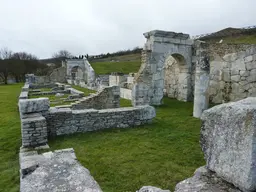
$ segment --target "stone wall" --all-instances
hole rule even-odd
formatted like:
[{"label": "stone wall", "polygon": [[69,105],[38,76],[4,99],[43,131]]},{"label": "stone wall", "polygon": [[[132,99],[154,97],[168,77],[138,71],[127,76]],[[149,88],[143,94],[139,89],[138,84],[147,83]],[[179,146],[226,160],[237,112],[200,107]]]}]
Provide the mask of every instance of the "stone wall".
[{"label": "stone wall", "polygon": [[61,109],[54,108],[50,108],[49,112],[46,117],[47,122],[48,130],[51,136],[76,133],[77,132],[85,132],[98,130],[102,129],[113,128],[123,128],[136,126],[147,123],[150,123],[155,116],[155,111],[153,107],[149,106],[142,106],[138,107],[133,107],[112,109],[94,110],[96,109],[73,110],[69,108],[59,108]]},{"label": "stone wall", "polygon": [[109,76],[109,86],[118,86],[127,81],[127,77],[123,74],[113,73]]},{"label": "stone wall", "polygon": [[22,146],[25,147],[33,147],[37,146],[44,145],[48,142],[47,137],[47,130],[46,119],[41,115],[47,112],[50,106],[49,99],[47,98],[39,98],[37,99],[20,99],[19,102],[19,109],[21,120],[21,124]]},{"label": "stone wall", "polygon": [[77,103],[72,104],[71,108],[74,109],[91,109],[89,108],[99,109],[118,108],[120,104],[120,87],[118,86],[114,86],[110,87],[106,87],[98,91],[98,92],[87,97],[85,97],[76,102]]},{"label": "stone wall", "polygon": [[[73,84],[82,86],[83,87],[95,87],[96,85],[96,81],[95,83],[96,78],[94,70],[86,58],[82,58],[84,59],[67,59],[64,63],[63,61],[63,66],[67,67],[66,68],[66,78],[69,84]],[[78,68],[78,70],[75,75],[75,77],[72,76],[72,71],[74,68]]]},{"label": "stone wall", "polygon": [[62,67],[54,69],[50,75],[49,76],[50,82],[54,82],[65,83],[67,82],[66,77],[66,69],[65,67]]},{"label": "stone wall", "polygon": [[126,99],[131,100],[132,98],[132,90],[131,89],[121,88],[120,89],[120,97]]},{"label": "stone wall", "polygon": [[248,97],[252,96],[256,96],[256,45],[219,45],[209,45],[209,54],[211,55],[210,70],[210,89],[209,91],[210,101],[214,103],[219,103],[231,101],[236,101]]}]

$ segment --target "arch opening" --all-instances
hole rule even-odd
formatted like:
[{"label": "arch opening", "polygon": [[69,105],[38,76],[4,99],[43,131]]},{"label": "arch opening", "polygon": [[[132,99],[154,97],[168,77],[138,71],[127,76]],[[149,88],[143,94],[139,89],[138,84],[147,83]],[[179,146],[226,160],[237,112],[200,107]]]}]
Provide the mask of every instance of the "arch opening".
[{"label": "arch opening", "polygon": [[174,53],[167,57],[165,61],[164,74],[164,94],[169,97],[171,98],[175,98],[182,101],[187,101],[192,99],[191,84],[191,75],[189,66],[186,62],[185,57],[180,54]]}]

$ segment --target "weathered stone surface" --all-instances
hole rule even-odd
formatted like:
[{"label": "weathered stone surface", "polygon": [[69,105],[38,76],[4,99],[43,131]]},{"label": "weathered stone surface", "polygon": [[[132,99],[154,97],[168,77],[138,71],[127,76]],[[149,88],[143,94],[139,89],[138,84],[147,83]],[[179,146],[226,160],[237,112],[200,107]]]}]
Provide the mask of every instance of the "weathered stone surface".
[{"label": "weathered stone surface", "polygon": [[61,97],[65,95],[62,93],[56,93],[55,97],[56,96],[57,97]]},{"label": "weathered stone surface", "polygon": [[87,97],[84,97],[74,104],[72,104],[72,109],[91,109],[89,108],[98,109],[117,108],[120,106],[120,87],[118,86],[112,86],[110,87],[106,87],[101,90],[98,91],[98,92]]},{"label": "weathered stone surface", "polygon": [[219,177],[213,172],[209,170],[205,167],[199,167],[195,172],[194,176],[183,181],[177,184],[175,188],[175,192],[242,192],[238,189],[233,185],[225,181]]},{"label": "weathered stone surface", "polygon": [[239,82],[240,78],[240,75],[233,75],[235,76],[231,76],[231,81],[238,82]]},{"label": "weathered stone surface", "polygon": [[22,142],[22,146],[27,147],[34,147],[44,145],[47,143],[47,131],[46,120],[41,114],[37,113],[29,113],[31,114],[26,114],[22,116],[21,123]]},{"label": "weathered stone surface", "polygon": [[22,153],[20,155],[20,164],[30,164],[30,170],[26,170],[30,172],[27,172],[21,167],[20,192],[36,192],[34,191],[43,192],[71,191],[82,192],[102,192],[100,187],[91,175],[89,171],[80,164],[77,160],[73,149],[66,149],[62,150],[58,150],[54,152],[50,152],[44,153],[40,155],[36,154],[27,154],[24,157]]},{"label": "weathered stone surface", "polygon": [[170,192],[170,190],[163,190],[159,188],[151,186],[144,186],[138,191],[135,192]]},{"label": "weathered stone surface", "polygon": [[28,99],[28,91],[22,91],[20,94],[19,99]]},{"label": "weathered stone surface", "polygon": [[114,128],[124,128],[136,126],[148,123],[152,122],[151,121],[156,115],[154,107],[145,105],[145,106],[132,107],[120,108],[108,109],[98,110],[92,109],[76,110],[72,110],[69,108],[50,108],[49,113],[46,117],[47,121],[47,125],[49,133],[52,136],[59,135],[70,134],[78,132],[84,132],[93,131],[101,129]]},{"label": "weathered stone surface", "polygon": [[29,99],[19,100],[19,107],[20,113],[29,113],[36,112],[47,111],[49,108],[50,107],[49,98],[37,98],[35,99]]},{"label": "weathered stone surface", "polygon": [[204,111],[201,118],[203,122],[201,130],[201,140],[200,142],[204,153],[208,168],[213,171],[219,176],[238,187],[242,190],[247,191],[256,191],[256,171],[255,167],[256,163],[256,136],[255,138],[256,130],[256,98],[250,97],[237,102],[233,102],[216,106],[208,110]]}]

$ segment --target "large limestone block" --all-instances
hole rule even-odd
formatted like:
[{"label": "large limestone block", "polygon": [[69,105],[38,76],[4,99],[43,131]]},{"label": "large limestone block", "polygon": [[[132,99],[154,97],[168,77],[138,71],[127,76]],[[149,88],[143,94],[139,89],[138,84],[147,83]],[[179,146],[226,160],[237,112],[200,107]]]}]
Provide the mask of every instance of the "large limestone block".
[{"label": "large limestone block", "polygon": [[199,167],[195,172],[194,176],[183,181],[177,184],[175,188],[175,192],[241,192],[241,191],[231,184],[218,177],[215,173],[211,171],[204,167]]},{"label": "large limestone block", "polygon": [[35,151],[31,154],[26,154],[27,156],[20,154],[20,158],[21,172],[22,173],[20,181],[20,192],[55,192],[59,191],[74,192],[102,192],[101,188],[91,175],[88,169],[84,167],[78,162],[75,154],[73,149],[65,149],[61,150],[57,150],[53,152],[48,152],[38,155]]},{"label": "large limestone block", "polygon": [[19,107],[20,113],[24,113],[22,114],[28,113],[32,113],[36,112],[47,111],[49,109],[50,105],[49,98],[38,98],[34,99],[29,99],[19,100]]},{"label": "large limestone block", "polygon": [[236,186],[245,191],[256,191],[256,141],[256,98],[250,97],[236,102],[219,105],[205,111],[202,115],[201,141],[200,141],[207,165],[208,168],[227,181],[232,183]]},{"label": "large limestone block", "polygon": [[170,190],[163,190],[159,188],[151,186],[144,186],[138,191],[135,192],[170,192]]}]

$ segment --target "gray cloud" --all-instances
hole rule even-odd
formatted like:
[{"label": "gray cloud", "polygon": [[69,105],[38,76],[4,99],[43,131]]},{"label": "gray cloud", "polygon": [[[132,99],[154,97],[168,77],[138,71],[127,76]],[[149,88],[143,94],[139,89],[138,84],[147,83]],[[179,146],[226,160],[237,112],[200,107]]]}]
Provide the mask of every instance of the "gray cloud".
[{"label": "gray cloud", "polygon": [[0,12],[0,46],[6,46],[15,51],[26,51],[34,54],[42,58],[47,58],[60,49],[66,49],[75,54],[99,54],[103,52],[111,52],[123,49],[132,48],[136,46],[142,46],[145,40],[142,34],[145,32],[156,29],[188,33],[194,35],[216,31],[228,27],[240,27],[254,25],[256,16],[255,8],[256,4],[256,0],[178,0],[131,0],[127,1],[119,0],[48,0],[41,1],[28,0],[0,0],[1,11]]}]

